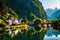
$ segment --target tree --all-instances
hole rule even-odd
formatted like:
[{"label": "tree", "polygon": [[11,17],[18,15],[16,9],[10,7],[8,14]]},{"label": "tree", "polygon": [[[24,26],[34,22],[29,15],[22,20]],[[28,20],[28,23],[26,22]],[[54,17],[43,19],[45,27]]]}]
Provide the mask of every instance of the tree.
[{"label": "tree", "polygon": [[4,20],[7,19],[8,15],[7,17],[8,14],[8,11],[6,6],[3,0],[0,0],[0,18]]},{"label": "tree", "polygon": [[9,14],[13,17],[18,18],[17,13],[13,10],[10,8],[8,8]]}]

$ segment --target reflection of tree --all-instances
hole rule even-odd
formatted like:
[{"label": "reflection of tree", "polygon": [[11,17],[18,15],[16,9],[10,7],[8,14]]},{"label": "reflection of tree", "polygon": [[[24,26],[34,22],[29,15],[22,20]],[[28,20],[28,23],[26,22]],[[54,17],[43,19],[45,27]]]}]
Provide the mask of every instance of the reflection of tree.
[{"label": "reflection of tree", "polygon": [[6,25],[4,21],[0,19],[0,28],[3,28],[0,30],[1,32],[0,33],[3,33],[4,29],[3,29]]},{"label": "reflection of tree", "polygon": [[60,19],[59,18],[55,18],[57,19],[52,20],[52,26],[54,30],[55,28],[55,31],[60,31]]},{"label": "reflection of tree", "polygon": [[42,25],[42,20],[40,18],[36,18],[38,19],[33,20],[34,24],[33,30],[35,31],[33,32],[32,33],[32,40],[43,40],[44,36],[46,32],[46,29],[45,31]]},{"label": "reflection of tree", "polygon": [[8,36],[5,34],[3,34],[1,35],[0,36],[1,37],[0,40],[8,40]]}]

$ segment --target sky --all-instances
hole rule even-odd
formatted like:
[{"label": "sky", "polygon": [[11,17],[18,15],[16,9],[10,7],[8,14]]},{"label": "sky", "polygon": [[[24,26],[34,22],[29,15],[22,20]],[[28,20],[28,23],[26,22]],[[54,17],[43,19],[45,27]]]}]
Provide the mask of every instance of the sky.
[{"label": "sky", "polygon": [[56,8],[60,8],[60,0],[39,0],[41,1],[44,8],[45,9],[50,8],[55,9]]}]

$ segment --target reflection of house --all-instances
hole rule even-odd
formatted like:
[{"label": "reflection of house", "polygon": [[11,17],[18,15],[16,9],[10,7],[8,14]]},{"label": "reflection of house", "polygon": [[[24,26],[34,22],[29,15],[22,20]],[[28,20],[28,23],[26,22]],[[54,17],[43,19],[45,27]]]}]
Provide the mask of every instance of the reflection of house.
[{"label": "reflection of house", "polygon": [[18,29],[13,31],[11,30],[10,29],[9,34],[12,38],[13,37],[18,34],[20,30],[19,31]]}]

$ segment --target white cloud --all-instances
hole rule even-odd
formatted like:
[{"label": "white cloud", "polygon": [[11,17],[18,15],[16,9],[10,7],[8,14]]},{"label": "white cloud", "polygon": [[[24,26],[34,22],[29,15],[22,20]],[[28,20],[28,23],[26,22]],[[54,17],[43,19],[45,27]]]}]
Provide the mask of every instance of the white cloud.
[{"label": "white cloud", "polygon": [[43,6],[45,9],[48,8],[52,8],[53,9],[57,7],[58,8],[60,8],[60,0],[39,0],[41,1]]}]

